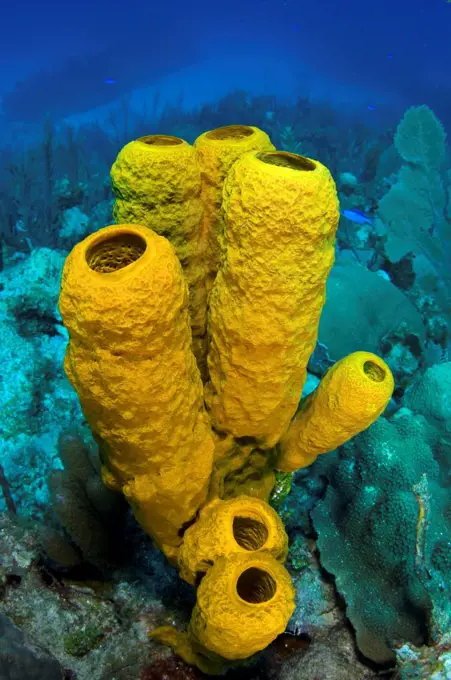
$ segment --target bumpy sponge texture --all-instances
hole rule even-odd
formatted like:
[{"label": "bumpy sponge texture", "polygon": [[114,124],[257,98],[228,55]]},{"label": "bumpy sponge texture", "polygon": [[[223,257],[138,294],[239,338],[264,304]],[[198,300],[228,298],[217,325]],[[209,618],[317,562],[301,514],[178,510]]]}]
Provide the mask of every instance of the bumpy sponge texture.
[{"label": "bumpy sponge texture", "polygon": [[294,610],[294,587],[286,569],[267,552],[257,553],[237,553],[218,559],[201,581],[197,594],[197,601],[192,614],[189,630],[193,642],[206,650],[206,655],[211,652],[229,660],[244,659],[263,649],[285,630],[287,623]]},{"label": "bumpy sponge texture", "polygon": [[368,352],[355,352],[340,360],[330,368],[314,392],[309,395],[291,424],[287,433],[279,444],[280,454],[275,466],[280,470],[288,472],[310,465],[319,454],[331,451],[371,425],[381,414],[391,398],[394,388],[394,379],[388,366],[380,357]]},{"label": "bumpy sponge texture", "polygon": [[258,128],[252,126],[238,125],[230,125],[208,131],[199,136],[194,143],[202,176],[202,198],[205,208],[202,224],[202,234],[207,290],[211,289],[212,283],[220,265],[224,224],[222,212],[222,194],[224,182],[227,174],[234,162],[244,154],[253,151],[275,149],[267,134]]},{"label": "bumpy sponge texture", "polygon": [[179,555],[180,575],[193,585],[219,558],[235,553],[253,553],[264,551],[272,555],[275,559],[284,562],[288,552],[288,540],[281,520],[275,511],[265,502],[257,498],[240,496],[228,501],[215,500],[203,508],[196,523],[187,529]]},{"label": "bumpy sponge texture", "polygon": [[212,469],[214,447],[208,418],[204,409],[201,378],[192,352],[188,308],[188,291],[180,264],[170,243],[144,226],[118,225],[99,230],[76,246],[65,261],[59,305],[70,338],[65,361],[65,370],[79,397],[85,415],[93,432],[102,441],[103,477],[109,487],[122,491],[131,504],[140,524],[164,549],[177,548],[182,540],[179,532],[184,523],[192,520],[205,498]]},{"label": "bumpy sponge texture", "polygon": [[203,212],[200,196],[201,183],[200,172],[194,149],[182,139],[163,135],[150,135],[133,141],[124,146],[118,155],[111,169],[112,186],[115,195],[114,216],[118,223],[134,223],[147,226],[160,235],[167,237],[176,249],[177,254],[183,266],[190,255],[193,245],[192,239],[198,233]]},{"label": "bumpy sponge texture", "polygon": [[265,447],[274,446],[285,432],[296,410],[306,375],[306,366],[316,341],[319,318],[325,299],[325,283],[334,260],[334,240],[339,214],[335,185],[327,168],[316,161],[284,152],[260,152],[245,154],[231,167],[224,186],[225,255],[210,296],[210,349],[208,359],[211,382],[205,394],[215,427],[236,437],[253,437]]},{"label": "bumpy sponge texture", "polygon": [[166,237],[174,245],[189,285],[190,300],[189,305],[192,330],[195,339],[194,346],[199,364],[205,363],[205,346],[199,339],[206,333],[206,318],[207,296],[204,281],[205,277],[200,229],[204,210],[201,198],[201,175],[194,148],[178,137],[163,135],[149,135],[130,142],[120,152],[111,170],[112,183],[115,200],[113,212],[116,222],[133,223],[147,226],[158,234]]}]

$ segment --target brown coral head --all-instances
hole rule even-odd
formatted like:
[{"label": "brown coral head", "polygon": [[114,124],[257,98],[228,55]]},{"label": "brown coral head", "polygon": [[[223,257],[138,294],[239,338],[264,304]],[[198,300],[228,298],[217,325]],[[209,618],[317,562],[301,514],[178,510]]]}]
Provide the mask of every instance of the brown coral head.
[{"label": "brown coral head", "polygon": [[272,599],[276,593],[277,587],[276,581],[269,572],[259,567],[250,567],[241,573],[236,584],[236,591],[241,600],[249,604],[259,604],[266,603]]},{"label": "brown coral head", "polygon": [[243,125],[230,125],[217,128],[207,133],[206,136],[209,140],[225,141],[229,141],[233,140],[237,141],[251,136],[256,133],[252,127]]},{"label": "brown coral head", "polygon": [[261,161],[267,164],[286,168],[298,171],[314,171],[316,168],[316,164],[312,160],[298,154],[282,151],[267,152],[262,152],[257,154],[257,158]]},{"label": "brown coral head", "polygon": [[86,261],[91,270],[104,274],[112,273],[129,265],[136,261],[142,256],[145,251],[147,246],[143,237],[132,231],[124,231],[108,234],[96,241],[86,252]]}]

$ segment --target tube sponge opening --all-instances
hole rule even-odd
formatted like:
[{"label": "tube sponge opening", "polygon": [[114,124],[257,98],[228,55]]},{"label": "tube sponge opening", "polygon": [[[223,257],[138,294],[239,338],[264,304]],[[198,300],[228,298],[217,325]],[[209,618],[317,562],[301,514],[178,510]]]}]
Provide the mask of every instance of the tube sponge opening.
[{"label": "tube sponge opening", "polygon": [[382,366],[377,364],[373,361],[365,361],[363,365],[363,370],[370,380],[378,383],[383,382],[386,376],[386,372]]},{"label": "tube sponge opening", "polygon": [[138,234],[131,232],[122,232],[124,233],[114,234],[94,243],[86,252],[86,261],[90,269],[100,273],[107,274],[125,267],[139,259],[145,253],[147,246],[146,241]]},{"label": "tube sponge opening", "polygon": [[143,143],[147,145],[166,146],[173,146],[183,144],[185,144],[184,140],[178,137],[166,135],[148,135],[138,138],[136,141]]},{"label": "tube sponge opening", "polygon": [[179,555],[180,576],[188,582],[194,584],[198,582],[199,576],[207,573],[218,559],[237,553],[250,555],[264,552],[270,554],[276,561],[285,561],[288,550],[288,539],[281,520],[275,511],[265,502],[258,498],[243,495],[226,501],[217,499],[211,502],[202,509],[196,522],[186,530]]},{"label": "tube sponge opening", "polygon": [[217,128],[204,134],[208,140],[228,140],[226,141],[239,140],[254,135],[257,131],[256,129],[250,126],[240,125],[231,125]]},{"label": "tube sponge opening", "polygon": [[262,548],[268,539],[269,534],[268,529],[264,523],[258,519],[249,517],[240,516],[236,516],[233,521],[233,535],[238,545],[246,550],[257,550]]},{"label": "tube sponge opening", "polygon": [[257,157],[261,161],[268,164],[300,171],[314,171],[316,168],[316,164],[312,160],[297,154],[288,152],[277,151],[273,152],[258,153]]},{"label": "tube sponge opening", "polygon": [[258,604],[270,601],[274,596],[276,592],[277,586],[276,582],[271,574],[260,568],[252,567],[242,572],[237,581],[236,588],[238,596],[244,601],[253,604]]}]

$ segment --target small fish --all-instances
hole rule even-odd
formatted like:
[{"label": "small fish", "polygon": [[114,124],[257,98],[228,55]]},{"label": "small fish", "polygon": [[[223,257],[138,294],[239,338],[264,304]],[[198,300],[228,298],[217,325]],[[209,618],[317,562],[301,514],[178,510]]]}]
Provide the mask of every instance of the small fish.
[{"label": "small fish", "polygon": [[22,220],[17,220],[15,224],[15,228],[16,232],[22,232],[22,233],[26,232],[26,229]]},{"label": "small fish", "polygon": [[349,220],[354,223],[360,225],[368,224],[372,225],[372,220],[366,215],[362,212],[358,210],[354,209],[347,209],[342,211],[342,215]]},{"label": "small fish", "polygon": [[116,82],[116,80],[111,78],[106,78],[104,81],[104,83],[109,85],[111,84],[115,84]]}]

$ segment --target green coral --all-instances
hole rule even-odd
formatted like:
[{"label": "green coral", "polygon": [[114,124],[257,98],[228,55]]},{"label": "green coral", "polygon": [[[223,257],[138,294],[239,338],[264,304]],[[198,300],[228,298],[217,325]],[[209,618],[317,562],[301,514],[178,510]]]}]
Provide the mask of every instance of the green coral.
[{"label": "green coral", "polygon": [[[337,588],[346,601],[348,617],[356,631],[357,644],[364,655],[379,663],[393,661],[393,648],[400,639],[418,645],[426,642],[425,636],[433,637],[435,628],[442,629],[450,622],[442,606],[444,591],[449,592],[451,585],[448,566],[450,557],[446,546],[451,540],[451,522],[447,519],[448,489],[443,483],[444,473],[434,455],[440,436],[422,416],[403,407],[389,420],[382,418],[338,450],[338,463],[323,471],[328,477],[329,485],[323,499],[311,513],[318,540],[322,565],[334,575]],[[448,471],[450,461],[442,461]]]},{"label": "green coral", "polygon": [[293,478],[293,473],[289,472],[282,472],[276,471],[275,476],[275,484],[273,488],[269,502],[272,507],[277,511],[279,511],[284,502],[291,490]]},{"label": "green coral", "polygon": [[84,656],[97,647],[103,637],[102,631],[93,625],[89,625],[74,631],[65,637],[63,642],[66,653],[77,658]]}]

